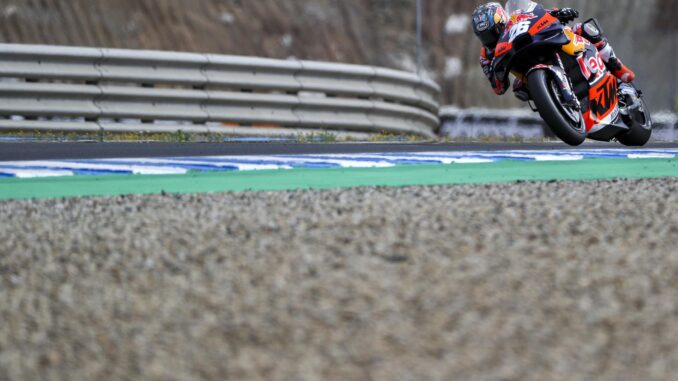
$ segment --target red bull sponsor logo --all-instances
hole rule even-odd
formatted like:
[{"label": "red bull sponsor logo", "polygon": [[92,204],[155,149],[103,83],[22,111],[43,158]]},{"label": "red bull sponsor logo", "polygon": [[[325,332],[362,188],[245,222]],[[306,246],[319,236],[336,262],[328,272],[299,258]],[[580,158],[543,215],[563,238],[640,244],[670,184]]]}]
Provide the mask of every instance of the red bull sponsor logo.
[{"label": "red bull sponsor logo", "polygon": [[512,23],[518,23],[531,20],[537,18],[537,16],[532,13],[518,13],[520,14],[515,14],[511,16],[511,19]]}]

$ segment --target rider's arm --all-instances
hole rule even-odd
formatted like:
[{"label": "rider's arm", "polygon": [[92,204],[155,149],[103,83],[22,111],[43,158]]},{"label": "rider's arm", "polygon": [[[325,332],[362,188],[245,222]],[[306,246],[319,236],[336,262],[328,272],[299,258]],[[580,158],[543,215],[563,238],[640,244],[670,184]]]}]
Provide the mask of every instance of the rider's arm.
[{"label": "rider's arm", "polygon": [[505,93],[508,88],[508,84],[500,81],[496,79],[492,66],[492,55],[490,51],[489,53],[486,47],[482,47],[480,57],[480,64],[482,68],[484,73],[491,84],[492,88],[497,95],[501,95]]}]

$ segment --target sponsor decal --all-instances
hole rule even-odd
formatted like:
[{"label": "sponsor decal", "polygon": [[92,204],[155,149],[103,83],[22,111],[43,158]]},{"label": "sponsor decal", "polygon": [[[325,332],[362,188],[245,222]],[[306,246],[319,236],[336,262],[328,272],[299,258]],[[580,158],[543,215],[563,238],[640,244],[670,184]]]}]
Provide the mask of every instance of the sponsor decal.
[{"label": "sponsor decal", "polygon": [[485,15],[478,15],[480,16],[476,16],[474,20],[474,24],[476,25],[477,31],[482,32],[488,29],[489,27],[489,23]]},{"label": "sponsor decal", "polygon": [[530,34],[535,35],[548,27],[552,24],[557,21],[557,19],[551,15],[547,13],[533,26],[529,29]]},{"label": "sponsor decal", "polygon": [[517,37],[528,32],[530,28],[531,23],[528,21],[524,21],[519,23],[518,23],[511,27],[509,37],[509,42],[513,42]]},{"label": "sponsor decal", "polygon": [[615,110],[617,103],[617,88],[616,77],[609,75],[595,87],[591,90],[590,94],[591,102],[590,101],[592,115],[598,120],[602,120]]},{"label": "sponsor decal", "polygon": [[522,13],[520,14],[516,14],[512,16],[511,20],[513,24],[521,23],[522,22],[532,20],[538,17],[532,13]]},{"label": "sponsor decal", "polygon": [[591,70],[592,73],[596,73],[601,72],[605,70],[605,64],[601,57],[598,55],[594,56],[596,57],[590,57],[588,60],[588,65]]},{"label": "sponsor decal", "polygon": [[495,55],[497,57],[499,57],[503,55],[512,49],[512,43],[508,42],[503,42],[498,44],[496,48]]},{"label": "sponsor decal", "polygon": [[584,56],[581,56],[577,58],[578,62],[583,75],[587,80],[590,80],[592,73],[590,69],[586,63],[585,64],[585,60]]}]

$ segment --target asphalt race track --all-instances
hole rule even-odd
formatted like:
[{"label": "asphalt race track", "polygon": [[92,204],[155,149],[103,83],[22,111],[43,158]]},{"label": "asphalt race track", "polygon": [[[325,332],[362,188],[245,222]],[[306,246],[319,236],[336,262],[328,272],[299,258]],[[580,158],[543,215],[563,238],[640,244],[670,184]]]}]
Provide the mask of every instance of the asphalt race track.
[{"label": "asphalt race track", "polygon": [[[371,144],[365,143],[317,144],[276,143],[269,143],[72,143],[0,143],[0,161],[114,158],[186,156],[249,155],[332,154],[395,152],[408,152],[437,151],[441,152],[460,151],[525,150],[552,150],[575,149],[561,143],[542,143],[526,144],[492,143],[412,144]],[[615,143],[593,143],[584,145],[576,149],[615,149],[624,147]],[[678,148],[678,143],[664,143],[662,144],[650,144],[645,148]]]},{"label": "asphalt race track", "polygon": [[[383,168],[340,168],[204,174],[225,183],[257,178],[264,184],[275,176],[315,173],[320,180],[358,173],[367,178],[394,171],[396,177],[443,177],[460,170],[473,176],[492,171],[502,182],[458,185],[371,186],[289,190],[51,198],[0,201],[0,380],[46,379],[169,380],[403,380],[674,381],[678,357],[678,160],[658,155],[643,159],[597,158],[559,162],[518,161]],[[210,155],[388,152],[463,152],[538,149],[563,155],[564,145],[403,145],[179,144],[86,144],[69,146],[25,143],[0,146],[3,160],[42,160]],[[653,178],[595,180],[586,176],[588,167],[598,167],[598,173],[622,173],[627,165],[644,176],[660,167],[665,171]],[[89,176],[66,179],[0,179],[0,191],[26,183],[49,190]],[[587,181],[525,181],[528,173],[545,172],[545,178],[559,172],[573,172]],[[112,175],[87,181],[108,184],[138,177]],[[171,181],[196,182],[202,177],[189,174]],[[166,181],[165,176],[139,176],[150,183]],[[621,148],[616,145],[589,145],[591,149]],[[676,145],[651,146],[655,153]]]}]

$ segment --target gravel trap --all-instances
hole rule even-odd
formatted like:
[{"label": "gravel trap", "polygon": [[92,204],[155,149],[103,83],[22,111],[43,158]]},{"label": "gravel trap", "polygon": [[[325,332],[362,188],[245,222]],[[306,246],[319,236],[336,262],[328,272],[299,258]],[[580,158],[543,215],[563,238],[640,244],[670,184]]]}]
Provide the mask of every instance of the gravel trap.
[{"label": "gravel trap", "polygon": [[255,193],[148,196],[0,202],[0,380],[85,380],[399,380],[673,380],[678,366],[678,179],[632,181],[563,182]]}]

